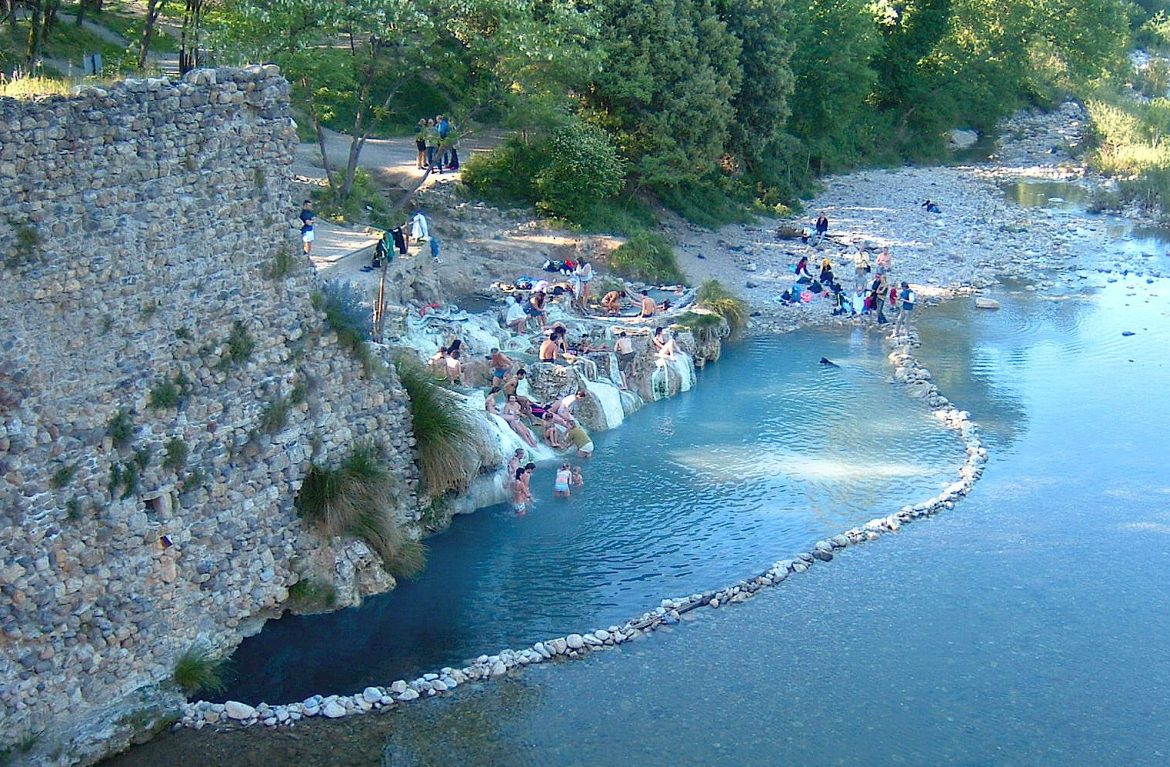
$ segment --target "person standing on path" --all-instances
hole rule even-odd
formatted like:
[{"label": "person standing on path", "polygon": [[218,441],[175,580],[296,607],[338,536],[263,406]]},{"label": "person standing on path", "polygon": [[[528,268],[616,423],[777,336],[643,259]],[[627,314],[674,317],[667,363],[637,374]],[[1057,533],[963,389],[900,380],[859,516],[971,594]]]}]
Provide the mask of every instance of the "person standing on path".
[{"label": "person standing on path", "polygon": [[417,169],[425,170],[427,161],[427,122],[425,118],[420,118],[416,131],[415,142],[416,142],[417,158],[416,163]]},{"label": "person standing on path", "polygon": [[593,279],[593,266],[584,258],[580,258],[574,272],[574,276],[577,284],[577,299],[583,311],[588,312],[589,304],[591,297],[591,282]]},{"label": "person standing on path", "polygon": [[894,328],[892,337],[896,338],[903,333],[909,338],[909,327],[912,316],[911,316],[916,304],[916,294],[910,287],[909,282],[903,281],[901,284],[901,289],[899,293],[900,309]]},{"label": "person standing on path", "polygon": [[299,214],[299,218],[301,222],[301,234],[304,252],[307,257],[311,256],[312,244],[315,238],[315,232],[314,228],[315,216],[311,200],[307,199],[303,201],[302,209]]},{"label": "person standing on path", "polygon": [[434,119],[429,119],[427,123],[425,135],[426,155],[426,164],[428,169],[435,170],[436,155],[439,143],[439,137],[437,125]]}]

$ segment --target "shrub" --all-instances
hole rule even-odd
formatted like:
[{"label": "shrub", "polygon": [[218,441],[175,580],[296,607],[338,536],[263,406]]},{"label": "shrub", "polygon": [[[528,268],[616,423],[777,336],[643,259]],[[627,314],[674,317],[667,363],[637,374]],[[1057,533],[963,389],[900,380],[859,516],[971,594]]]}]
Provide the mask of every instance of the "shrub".
[{"label": "shrub", "polygon": [[236,364],[248,360],[255,349],[255,343],[243,321],[235,320],[227,341],[227,347],[226,354],[221,364]]},{"label": "shrub", "polygon": [[180,400],[180,393],[179,388],[174,382],[164,379],[159,381],[151,388],[148,399],[148,407],[155,409],[169,409],[177,406]]},{"label": "shrub", "polygon": [[669,284],[685,282],[685,277],[678,265],[673,249],[667,240],[660,235],[647,232],[641,232],[634,235],[610,255],[609,265],[612,270],[626,278],[653,284]]},{"label": "shrub", "polygon": [[226,687],[228,666],[226,658],[218,658],[213,655],[211,650],[202,643],[197,642],[176,659],[173,675],[173,679],[188,696],[192,696],[199,692],[218,693],[223,691]]},{"label": "shrub", "polygon": [[296,259],[288,249],[281,249],[273,258],[271,263],[266,273],[267,277],[272,280],[279,280],[288,276],[292,271],[296,263]]},{"label": "shrub", "polygon": [[123,448],[129,445],[133,435],[133,423],[128,413],[123,410],[118,410],[110,419],[107,425],[107,433],[116,448]]},{"label": "shrub", "polygon": [[[359,445],[337,469],[329,469],[313,464],[298,493],[294,503],[299,515],[314,524],[326,535],[349,535],[361,538],[380,556],[387,571],[409,577],[410,567],[417,557],[403,530],[394,517],[392,502],[395,492],[395,482],[389,472],[379,464],[373,447]],[[398,560],[403,553],[407,560],[400,564]]]},{"label": "shrub", "polygon": [[289,395],[289,403],[294,406],[298,406],[306,401],[308,392],[307,385],[303,382],[298,381],[292,388]]},{"label": "shrub", "polygon": [[625,165],[607,134],[599,128],[579,122],[574,122],[555,131],[542,148],[548,159],[548,165],[537,174],[534,180],[537,194],[537,208],[543,212],[572,221],[582,221],[599,202],[616,194],[621,188],[625,172]]},{"label": "shrub", "polygon": [[13,268],[35,262],[40,256],[43,243],[39,230],[32,225],[25,224],[14,227],[14,235],[9,244],[9,248],[4,260],[6,265]]},{"label": "shrub", "polygon": [[50,478],[50,485],[55,489],[60,489],[68,485],[72,480],[76,473],[78,467],[77,464],[64,464],[55,469]]},{"label": "shrub", "polygon": [[289,402],[285,397],[278,395],[267,403],[261,417],[261,429],[270,434],[278,432],[286,426],[288,422]]},{"label": "shrub", "polygon": [[189,453],[189,449],[185,441],[178,438],[172,438],[166,443],[165,448],[166,456],[162,462],[162,466],[173,471],[177,472],[185,466]]},{"label": "shrub", "polygon": [[461,168],[461,182],[477,195],[490,201],[514,203],[518,202],[535,203],[538,198],[534,180],[545,167],[541,142],[526,143],[520,136],[513,135],[507,138],[503,144],[488,152],[473,154]]},{"label": "shrub", "polygon": [[333,608],[338,600],[336,590],[332,584],[312,578],[304,578],[288,588],[289,601],[293,607],[303,610],[325,610]]},{"label": "shrub", "polygon": [[314,294],[314,306],[325,313],[327,323],[336,334],[340,345],[352,354],[368,368],[372,365],[373,361],[368,345],[373,331],[372,314],[364,304],[360,293],[351,283],[339,281],[331,281],[324,284],[321,291]]},{"label": "shrub", "polygon": [[688,311],[679,318],[678,324],[690,331],[700,343],[708,343],[720,334],[721,330],[724,326],[724,321],[718,313],[704,311]]},{"label": "shrub", "polygon": [[477,428],[454,395],[439,385],[420,363],[400,355],[396,362],[399,378],[409,397],[409,406],[422,479],[427,493],[434,498],[448,491],[464,488],[470,480],[468,454],[475,450],[477,441]]},{"label": "shrub", "polygon": [[733,294],[718,280],[708,279],[701,285],[697,295],[697,305],[709,308],[726,320],[733,333],[747,326],[748,312],[747,304],[741,299]]}]

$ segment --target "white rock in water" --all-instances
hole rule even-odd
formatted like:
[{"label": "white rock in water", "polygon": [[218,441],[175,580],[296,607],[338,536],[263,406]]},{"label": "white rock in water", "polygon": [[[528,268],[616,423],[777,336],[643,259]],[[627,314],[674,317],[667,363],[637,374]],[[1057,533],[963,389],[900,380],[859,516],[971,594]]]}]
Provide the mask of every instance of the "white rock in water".
[{"label": "white rock in water", "polygon": [[370,703],[374,703],[380,701],[382,697],[382,691],[375,687],[366,687],[362,694],[364,700]]},{"label": "white rock in water", "polygon": [[322,711],[323,715],[328,718],[339,718],[345,716],[346,710],[344,706],[337,701],[333,700],[326,703]]},{"label": "white rock in water", "polygon": [[398,695],[397,700],[405,702],[414,700],[418,698],[419,694],[416,690],[407,688],[405,691]]},{"label": "white rock in water", "polygon": [[250,719],[256,715],[256,709],[249,705],[235,701],[227,701],[224,705],[224,709],[227,716],[231,719],[239,721]]},{"label": "white rock in water", "polygon": [[492,677],[501,676],[507,672],[507,668],[502,661],[497,661],[491,666],[490,673]]},{"label": "white rock in water", "polygon": [[584,646],[584,641],[582,635],[573,633],[567,636],[565,639],[566,644],[569,649],[578,650]]},{"label": "white rock in water", "polygon": [[594,632],[593,632],[595,637],[600,641],[605,642],[610,639],[610,633],[604,629],[600,629]]},{"label": "white rock in water", "polygon": [[975,307],[981,309],[990,309],[995,310],[1000,308],[999,302],[993,299],[980,297],[975,298]]},{"label": "white rock in water", "polygon": [[407,683],[403,680],[399,680],[392,683],[390,687],[391,692],[395,694],[400,694],[404,693],[407,689]]}]

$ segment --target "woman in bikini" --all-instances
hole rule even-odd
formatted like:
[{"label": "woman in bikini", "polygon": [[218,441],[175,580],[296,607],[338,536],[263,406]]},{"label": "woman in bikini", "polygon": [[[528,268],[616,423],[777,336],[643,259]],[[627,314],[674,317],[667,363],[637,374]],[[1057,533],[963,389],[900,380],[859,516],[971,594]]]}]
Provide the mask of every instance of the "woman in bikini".
[{"label": "woman in bikini", "polygon": [[536,447],[536,440],[532,433],[522,421],[522,411],[521,406],[516,395],[510,395],[508,398],[501,415],[517,435],[519,435],[530,447]]}]

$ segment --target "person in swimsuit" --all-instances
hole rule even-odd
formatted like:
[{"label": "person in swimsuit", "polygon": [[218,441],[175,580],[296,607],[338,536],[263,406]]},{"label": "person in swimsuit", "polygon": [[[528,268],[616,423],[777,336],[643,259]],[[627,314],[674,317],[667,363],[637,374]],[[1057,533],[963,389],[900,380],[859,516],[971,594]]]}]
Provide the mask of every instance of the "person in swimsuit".
[{"label": "person in swimsuit", "polygon": [[522,467],[515,470],[513,480],[513,504],[515,512],[518,516],[522,516],[527,513],[528,507],[531,500],[531,495],[526,481],[528,472],[528,467]]},{"label": "person in swimsuit", "polygon": [[581,487],[584,485],[584,481],[580,467],[574,465],[571,469],[571,485],[575,487]]},{"label": "person in swimsuit", "polygon": [[559,336],[559,331],[553,331],[541,344],[539,351],[539,358],[541,362],[554,362],[561,351],[560,345],[558,344]]},{"label": "person in swimsuit", "polygon": [[572,471],[569,463],[563,463],[555,475],[554,492],[554,496],[566,498],[570,497],[570,486],[572,479]]},{"label": "person in swimsuit", "polygon": [[545,411],[542,417],[542,421],[545,425],[544,436],[549,445],[554,448],[560,448],[564,446],[561,438],[569,429],[571,425],[566,419],[559,415],[550,411]]},{"label": "person in swimsuit", "polygon": [[603,296],[601,304],[607,314],[612,316],[620,314],[621,310],[621,300],[627,297],[625,290],[615,290],[607,293]]},{"label": "person in swimsuit", "polygon": [[587,394],[584,389],[579,389],[576,393],[565,396],[554,405],[552,409],[554,413],[566,418],[570,418],[572,414],[572,409],[578,402],[582,401],[586,398]]},{"label": "person in swimsuit", "polygon": [[541,329],[545,329],[546,325],[546,312],[545,308],[546,296],[544,292],[540,290],[534,290],[525,307],[525,311],[527,315],[538,319]]},{"label": "person in swimsuit", "polygon": [[669,331],[664,330],[662,334],[662,344],[658,351],[659,357],[666,360],[674,360],[677,350],[674,340]]},{"label": "person in swimsuit", "polygon": [[446,371],[449,382],[454,385],[461,385],[461,379],[462,369],[460,361],[460,352],[458,349],[452,350],[448,349],[446,360]]},{"label": "person in swimsuit", "polygon": [[492,379],[491,383],[494,385],[502,385],[512,367],[514,362],[497,348],[492,348],[491,351],[490,363],[492,367]]},{"label": "person in swimsuit", "polygon": [[520,404],[516,395],[510,395],[501,413],[501,417],[506,421],[515,433],[519,436],[531,447],[536,447],[536,440],[534,436],[527,426],[522,422],[522,409]]},{"label": "person in swimsuit", "polygon": [[505,395],[514,395],[518,394],[518,389],[520,385],[527,377],[527,371],[522,368],[516,371],[515,375],[505,381],[502,387]]},{"label": "person in swimsuit", "polygon": [[523,464],[527,455],[526,451],[522,448],[517,448],[512,456],[509,460],[507,468],[507,481],[509,487],[513,487],[516,479],[516,472]]},{"label": "person in swimsuit", "polygon": [[633,375],[636,356],[631,338],[622,330],[617,330],[615,336],[614,350],[617,355],[619,371],[623,377],[622,389],[628,389],[628,375]]},{"label": "person in swimsuit", "polygon": [[643,318],[653,317],[659,308],[653,298],[649,297],[647,289],[640,292],[642,296],[641,300],[640,315]]},{"label": "person in swimsuit", "polygon": [[507,397],[499,386],[493,386],[485,398],[485,411],[492,414],[500,414]]}]

